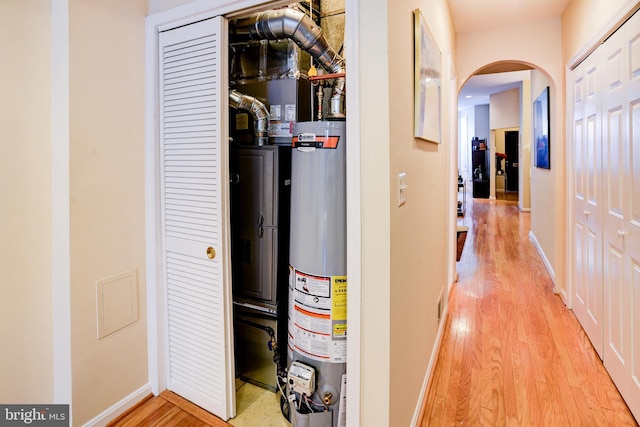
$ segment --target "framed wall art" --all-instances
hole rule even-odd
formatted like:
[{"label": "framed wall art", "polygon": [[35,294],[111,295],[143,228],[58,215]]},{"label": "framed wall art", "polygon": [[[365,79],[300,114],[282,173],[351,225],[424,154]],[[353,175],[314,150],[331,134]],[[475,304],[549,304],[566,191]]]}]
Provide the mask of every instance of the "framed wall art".
[{"label": "framed wall art", "polygon": [[419,9],[414,9],[414,16],[414,137],[436,143],[441,143],[441,83],[442,55]]},{"label": "framed wall art", "polygon": [[537,168],[550,169],[550,120],[549,97],[550,89],[548,85],[534,101],[533,108],[534,145],[535,165]]}]

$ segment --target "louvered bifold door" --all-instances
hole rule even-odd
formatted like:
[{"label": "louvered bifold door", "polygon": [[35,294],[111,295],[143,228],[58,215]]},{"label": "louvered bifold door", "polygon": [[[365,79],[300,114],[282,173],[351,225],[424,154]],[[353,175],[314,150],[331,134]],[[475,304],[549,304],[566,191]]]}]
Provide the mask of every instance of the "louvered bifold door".
[{"label": "louvered bifold door", "polygon": [[228,212],[224,182],[226,151],[226,117],[224,110],[228,104],[222,96],[226,94],[226,21],[222,18],[215,18],[160,33],[160,165],[164,287],[165,291],[164,302],[167,337],[167,385],[169,389],[225,420],[234,415],[233,373],[230,308],[228,270]]}]

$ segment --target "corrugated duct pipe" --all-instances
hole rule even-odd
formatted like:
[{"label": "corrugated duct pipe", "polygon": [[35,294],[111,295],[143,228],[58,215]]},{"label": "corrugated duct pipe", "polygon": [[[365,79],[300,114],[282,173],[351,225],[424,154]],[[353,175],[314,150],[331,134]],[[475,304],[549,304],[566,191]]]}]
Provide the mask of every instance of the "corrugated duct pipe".
[{"label": "corrugated duct pipe", "polygon": [[[320,27],[315,24],[307,15],[295,9],[286,8],[258,13],[245,18],[239,18],[235,23],[235,33],[239,35],[247,35],[253,39],[264,39],[275,40],[287,38],[292,40],[302,49],[306,51],[327,71],[331,73],[345,73],[345,61],[327,42]],[[337,118],[345,116],[344,111],[345,77],[334,78],[329,117]]]},{"label": "corrugated duct pipe", "polygon": [[265,104],[260,101],[255,97],[241,93],[236,90],[231,90],[229,93],[229,100],[231,108],[247,110],[254,117],[254,130],[256,138],[256,143],[261,146],[268,144],[270,125],[270,115]]}]

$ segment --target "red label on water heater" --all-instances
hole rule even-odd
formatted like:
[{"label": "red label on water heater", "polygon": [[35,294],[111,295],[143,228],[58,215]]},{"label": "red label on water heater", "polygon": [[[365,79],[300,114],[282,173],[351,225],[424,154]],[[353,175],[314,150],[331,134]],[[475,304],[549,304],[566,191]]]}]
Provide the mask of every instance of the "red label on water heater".
[{"label": "red label on water heater", "polygon": [[311,133],[303,133],[293,137],[292,142],[293,148],[304,147],[335,149],[337,148],[338,143],[340,136],[317,136]]}]

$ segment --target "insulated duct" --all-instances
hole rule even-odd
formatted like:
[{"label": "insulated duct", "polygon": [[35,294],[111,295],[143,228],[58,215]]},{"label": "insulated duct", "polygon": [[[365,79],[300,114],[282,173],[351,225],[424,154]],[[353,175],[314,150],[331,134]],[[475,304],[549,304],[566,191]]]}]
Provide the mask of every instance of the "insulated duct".
[{"label": "insulated duct", "polygon": [[[262,12],[243,18],[239,18],[235,23],[235,34],[248,36],[252,39],[263,39],[276,40],[286,38],[293,40],[299,47],[309,53],[326,70],[331,73],[345,73],[345,61],[327,42],[320,27],[315,24],[307,15],[295,9],[287,8]],[[345,118],[344,109],[345,77],[339,77],[334,79],[333,89],[329,116],[333,118]]]},{"label": "insulated duct", "polygon": [[241,93],[236,90],[232,90],[228,93],[231,108],[247,110],[254,117],[254,128],[257,145],[262,146],[268,144],[270,125],[270,115],[265,104],[260,101],[255,97]]}]

